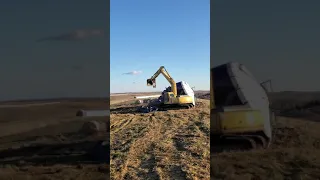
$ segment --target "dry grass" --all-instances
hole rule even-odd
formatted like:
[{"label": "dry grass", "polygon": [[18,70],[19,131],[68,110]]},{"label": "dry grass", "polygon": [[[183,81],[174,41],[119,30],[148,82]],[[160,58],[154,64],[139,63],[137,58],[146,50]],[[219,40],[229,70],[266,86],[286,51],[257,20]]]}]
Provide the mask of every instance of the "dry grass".
[{"label": "dry grass", "polygon": [[[209,134],[209,104],[207,100],[200,100],[197,108],[190,110],[182,110],[162,112],[157,112],[145,114],[133,113],[135,107],[120,109],[112,111],[111,118],[111,141],[111,175],[112,179],[175,179],[209,179],[210,159]],[[125,107],[130,105],[117,106],[117,108]]]},{"label": "dry grass", "polygon": [[64,180],[103,180],[107,179],[108,175],[108,171],[107,165],[87,165],[83,166],[79,165],[77,166],[59,165],[49,166],[50,167],[44,166],[5,166],[0,169],[0,179],[3,180],[55,180],[59,179]]},{"label": "dry grass", "polygon": [[[289,92],[289,94],[277,94],[272,96],[273,106],[277,109],[286,109],[285,113],[280,114],[292,117],[279,117],[274,124],[274,141],[272,147],[267,150],[258,150],[247,152],[239,152],[215,154],[211,154],[211,166],[210,168],[209,135],[209,101],[201,100],[196,109],[140,114],[131,112],[135,109],[134,104],[126,103],[118,105],[112,104],[134,99],[132,95],[111,98],[111,108],[127,107],[111,111],[111,164],[110,162],[112,179],[210,179],[209,168],[213,179],[312,179],[320,179],[320,124],[319,107],[305,107],[310,100],[318,100],[317,97],[308,97],[309,101],[295,98],[304,96]],[[18,134],[0,138],[0,165],[0,179],[93,179],[105,179],[109,176],[108,164],[72,163],[57,163],[49,165],[41,163],[30,163],[24,160],[19,160],[14,163],[2,163],[7,158],[2,156],[2,150],[18,146],[22,147],[26,144],[39,143],[51,144],[61,142],[73,143],[86,139],[99,139],[107,137],[96,136],[92,137],[79,136],[78,132],[84,122],[93,119],[83,119],[75,118],[76,111],[80,109],[103,109],[108,108],[108,101],[67,101],[63,103],[39,107],[13,108],[0,109],[0,133],[4,134],[22,132]],[[95,119],[104,123],[105,118]],[[201,98],[208,98],[208,96],[202,93]],[[43,124],[49,125],[43,128]]]},{"label": "dry grass", "polygon": [[211,171],[214,179],[320,179],[320,134],[318,130],[320,128],[320,124],[303,120],[279,117],[275,125],[275,138],[272,147],[267,150],[259,150],[248,152],[241,152],[225,153],[214,155],[212,157]]},{"label": "dry grass", "polygon": [[[81,180],[98,179],[106,179],[109,175],[109,165],[106,163],[96,163],[82,156],[78,156],[77,153],[89,150],[98,142],[107,138],[106,133],[106,129],[102,129],[103,131],[95,135],[89,136],[85,134],[81,131],[82,125],[86,122],[92,120],[105,124],[107,120],[106,118],[80,118],[75,116],[78,109],[107,109],[110,103],[105,100],[88,100],[64,100],[59,104],[12,108],[1,108],[0,111],[0,165],[0,180],[13,179],[30,179],[34,180],[55,179],[77,179]],[[50,147],[62,145],[66,147],[56,150]],[[42,153],[56,153],[56,155],[46,155]],[[14,104],[31,103],[29,102],[15,102]],[[29,146],[36,146],[37,148],[30,149]]]},{"label": "dry grass", "polygon": [[[256,150],[248,152],[236,152],[216,154],[211,154],[211,168],[212,178],[216,180],[223,179],[280,179],[304,180],[311,179],[320,179],[320,116],[315,111],[318,107],[309,107],[306,109],[300,108],[312,101],[317,100],[318,97],[310,98],[310,94],[304,94],[309,96],[309,102],[302,99],[301,94],[298,96],[293,92],[288,92],[289,94],[284,93],[278,94],[273,94],[271,98],[273,107],[279,110],[280,115],[287,115],[291,117],[278,117],[275,123],[273,123],[274,131],[274,140],[270,149],[266,150]],[[213,147],[214,143],[211,144]]]}]

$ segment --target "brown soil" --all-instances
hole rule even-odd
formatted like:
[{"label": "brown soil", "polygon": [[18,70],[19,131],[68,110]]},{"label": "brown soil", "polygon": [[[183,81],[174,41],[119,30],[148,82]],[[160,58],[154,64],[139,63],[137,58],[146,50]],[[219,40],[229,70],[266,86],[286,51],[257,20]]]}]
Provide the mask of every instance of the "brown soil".
[{"label": "brown soil", "polygon": [[110,128],[111,144],[111,179],[151,179],[155,180],[160,179],[209,179],[210,160],[209,131],[209,104],[207,100],[199,100],[195,109],[158,112],[143,114],[136,112],[137,108],[133,101],[111,106],[111,130]]},{"label": "brown soil", "polygon": [[196,95],[196,99],[197,98],[210,100],[210,92],[200,92],[202,93],[198,92],[200,93],[196,93],[195,97]]},{"label": "brown soil", "polygon": [[[98,143],[109,138],[105,128],[93,135],[86,134],[80,130],[84,123],[93,120],[102,123],[111,123],[110,130],[111,155],[110,170],[113,179],[170,179],[210,179],[209,168],[213,179],[320,179],[320,136],[319,132],[320,124],[319,105],[310,106],[303,99],[295,100],[296,95],[283,95],[279,96],[273,94],[272,105],[280,115],[274,123],[274,141],[269,150],[257,150],[246,152],[235,152],[215,154],[211,154],[212,161],[210,168],[209,135],[209,101],[200,99],[195,109],[141,114],[136,112],[137,105],[133,103],[133,95],[111,97],[111,122],[106,118],[83,118],[75,117],[76,112],[80,109],[106,109],[110,106],[108,100],[65,100],[58,104],[38,106],[7,108],[0,107],[0,179],[94,179],[106,179],[109,175],[109,163],[99,161],[91,153],[98,154],[95,148]],[[209,99],[209,94],[197,94],[198,98]],[[13,104],[22,104],[31,102],[16,102]],[[106,149],[101,152],[109,154]],[[310,100],[319,100],[314,97]]]},{"label": "brown soil", "polygon": [[[232,152],[217,154],[211,154],[211,178],[216,180],[223,179],[289,179],[295,180],[304,179],[320,179],[320,126],[319,122],[320,118],[318,106],[309,106],[305,109],[305,105],[309,103],[295,96],[296,93],[289,92],[289,94],[282,92],[280,95],[276,93],[272,94],[270,98],[271,99],[273,108],[276,109],[279,115],[273,125],[273,143],[269,150],[256,150],[245,152]],[[315,97],[309,99],[313,101],[318,98]],[[214,142],[212,142],[210,146],[214,146]]]},{"label": "brown soil", "polygon": [[[107,133],[106,124],[109,121],[104,117],[86,118],[76,117],[76,112],[81,109],[107,109],[110,103],[106,100],[99,99],[93,100],[88,99],[84,100],[63,100],[58,104],[49,104],[40,106],[18,107],[0,107],[0,179],[84,179],[106,179],[109,175],[109,166],[107,160],[103,161],[99,161],[93,154],[100,154],[102,149],[99,144],[108,138]],[[99,122],[102,128],[94,134],[87,134],[81,130],[84,123],[93,120]],[[40,103],[38,102],[29,102],[15,102],[14,103],[6,102],[5,104],[20,104]],[[108,154],[107,148],[102,153]],[[51,100],[55,102],[58,100]]]}]

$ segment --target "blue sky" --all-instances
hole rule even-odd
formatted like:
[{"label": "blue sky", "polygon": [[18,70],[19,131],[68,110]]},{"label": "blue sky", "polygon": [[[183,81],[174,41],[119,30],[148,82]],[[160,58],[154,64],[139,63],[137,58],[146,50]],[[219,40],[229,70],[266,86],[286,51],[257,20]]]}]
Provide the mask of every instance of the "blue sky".
[{"label": "blue sky", "polygon": [[45,1],[37,0],[33,1],[15,0],[2,0],[0,7],[0,22],[2,23],[0,37],[0,57],[1,61],[0,72],[0,77],[1,89],[0,100],[20,99],[31,98],[47,98],[65,96],[105,96],[109,94],[108,75],[108,62],[107,58],[108,39],[104,36],[89,38],[78,41],[50,41],[36,42],[40,39],[72,32],[83,29],[99,29],[106,32],[109,28],[107,24],[107,1],[103,0],[97,0],[93,3],[87,0],[69,0],[67,4],[64,0],[50,1]]},{"label": "blue sky", "polygon": [[[210,4],[209,0],[203,0],[199,1],[191,0],[155,0],[157,1],[143,0],[128,1],[120,0],[111,0],[110,13],[110,74],[110,83],[111,93],[126,92],[138,92],[161,91],[166,87],[170,85],[161,74],[157,80],[157,88],[154,88],[146,86],[146,79],[151,77],[157,71],[160,66],[165,66],[168,71],[177,82],[182,80],[187,82],[198,90],[209,90],[210,70]],[[143,71],[138,75],[122,75],[132,71]]]}]

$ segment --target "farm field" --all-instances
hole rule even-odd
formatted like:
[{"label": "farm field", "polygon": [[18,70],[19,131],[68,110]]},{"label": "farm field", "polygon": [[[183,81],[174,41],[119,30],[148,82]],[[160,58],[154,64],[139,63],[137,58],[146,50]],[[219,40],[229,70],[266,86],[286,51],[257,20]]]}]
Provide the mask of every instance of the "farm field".
[{"label": "farm field", "polygon": [[[101,146],[102,142],[109,138],[108,133],[106,128],[109,124],[106,117],[76,117],[77,111],[81,109],[106,109],[110,106],[108,99],[57,99],[53,100],[28,101],[0,103],[0,179],[30,179],[34,180],[41,179],[93,179],[105,179],[109,174],[109,167],[108,163],[109,155],[108,153],[109,145]],[[92,131],[90,124],[93,120],[100,124],[99,129]]]},{"label": "farm field", "polygon": [[[138,113],[137,108],[142,104],[135,104],[133,99],[127,96],[128,101],[118,104],[111,105],[110,125],[111,167],[111,179],[178,179],[210,179],[210,151],[209,136],[210,132],[209,119],[209,100],[198,98],[195,109],[178,110],[160,111],[148,113]],[[198,96],[203,95],[198,93]]]},{"label": "farm field", "polygon": [[[136,104],[133,96],[142,95],[154,95],[155,93],[128,94],[110,97],[110,120],[105,117],[75,117],[76,112],[81,109],[108,109],[109,103],[108,99],[76,99],[54,100],[60,103],[49,103],[53,100],[38,102],[11,102],[0,103],[0,179],[73,179],[89,179],[94,176],[98,179],[104,179],[109,176],[108,153],[109,146],[103,149],[98,145],[109,138],[109,129],[104,127],[110,125],[110,174],[112,179],[210,179],[210,170],[214,179],[320,179],[320,135],[318,130],[320,126],[319,99],[317,93],[305,93],[303,98],[299,99],[296,92],[285,92],[270,94],[272,105],[278,115],[276,120],[273,124],[274,130],[274,141],[269,150],[256,150],[245,152],[226,152],[218,154],[210,154],[210,134],[209,93],[197,93],[197,105],[194,109],[162,111],[149,113],[138,113],[137,108],[142,104]],[[99,130],[94,132],[87,128],[90,121],[100,122]],[[35,103],[48,103],[41,105],[29,105]],[[213,160],[210,165],[210,155]]]}]

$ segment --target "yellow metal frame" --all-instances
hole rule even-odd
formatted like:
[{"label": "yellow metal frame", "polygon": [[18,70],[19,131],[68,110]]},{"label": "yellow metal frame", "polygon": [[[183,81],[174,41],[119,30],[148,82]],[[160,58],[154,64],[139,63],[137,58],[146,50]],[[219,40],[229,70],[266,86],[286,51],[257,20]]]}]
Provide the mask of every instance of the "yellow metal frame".
[{"label": "yellow metal frame", "polygon": [[165,102],[164,100],[163,104],[192,104],[193,102],[193,97],[189,96],[177,96],[177,88],[176,83],[172,77],[171,77],[167,71],[164,66],[161,66],[153,76],[149,79],[147,79],[147,85],[155,87],[156,79],[160,74],[164,74],[163,75],[171,85],[171,92],[166,92],[164,96]]},{"label": "yellow metal frame", "polygon": [[[163,74],[163,75],[167,80],[169,82],[171,86],[171,90],[175,97],[177,96],[177,89],[176,82],[174,80],[167,71],[164,66],[161,66],[158,70],[151,78],[146,81],[149,82],[149,81],[154,83],[157,81],[155,81],[157,77],[161,74]],[[153,85],[151,86],[155,87],[155,84],[148,84],[147,82],[147,86]]]},{"label": "yellow metal frame", "polygon": [[234,110],[232,111],[222,112],[218,112],[211,114],[211,125],[213,125],[212,129],[213,133],[222,133],[226,134],[231,133],[240,133],[238,132],[244,133],[255,132],[264,130],[264,119],[260,111],[250,110]]},{"label": "yellow metal frame", "polygon": [[171,92],[167,92],[166,94],[165,92],[164,99],[165,99],[164,104],[189,104],[193,103],[193,98],[190,96],[186,96],[174,97],[174,94]]}]

